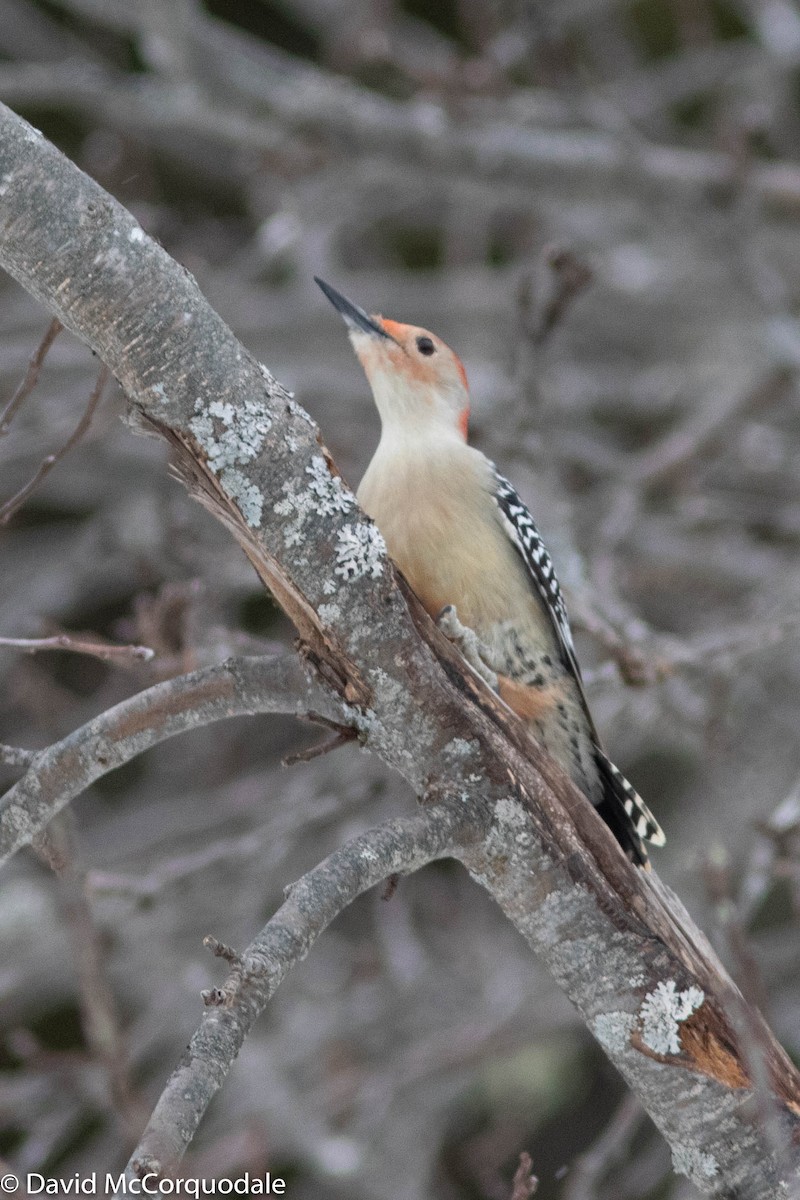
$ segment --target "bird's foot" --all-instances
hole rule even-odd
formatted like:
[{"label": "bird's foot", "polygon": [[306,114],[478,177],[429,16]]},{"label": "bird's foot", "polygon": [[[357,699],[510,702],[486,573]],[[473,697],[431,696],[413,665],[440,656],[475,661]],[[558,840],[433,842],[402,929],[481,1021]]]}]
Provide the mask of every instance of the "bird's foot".
[{"label": "bird's foot", "polygon": [[436,619],[437,626],[459,649],[469,665],[493,690],[498,691],[498,678],[487,662],[489,652],[473,630],[463,625],[459,619],[456,607],[450,604],[441,609]]}]

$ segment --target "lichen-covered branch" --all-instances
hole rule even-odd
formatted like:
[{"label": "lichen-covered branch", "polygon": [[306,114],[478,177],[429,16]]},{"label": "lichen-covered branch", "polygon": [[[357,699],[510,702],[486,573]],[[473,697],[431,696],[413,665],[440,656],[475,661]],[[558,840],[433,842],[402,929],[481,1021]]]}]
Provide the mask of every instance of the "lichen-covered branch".
[{"label": "lichen-covered branch", "polygon": [[182,732],[233,716],[291,712],[302,717],[312,711],[333,719],[346,720],[347,713],[324,685],[311,680],[297,656],[271,658],[238,658],[160,683],[112,707],[66,737],[34,756],[24,776],[8,790],[0,803],[0,862],[33,840],[59,811],[93,782],[158,743]]},{"label": "lichen-covered branch", "polygon": [[296,625],[308,663],[354,713],[365,744],[403,774],[427,802],[458,795],[481,837],[458,855],[537,951],[672,1145],[676,1166],[709,1195],[771,1200],[790,1184],[797,1165],[800,1076],[754,1009],[742,1020],[742,999],[704,938],[674,897],[654,877],[633,869],[593,809],[480,679],[465,673],[459,656],[394,572],[381,539],[336,471],[312,421],[266,370],[255,362],[204,300],[195,284],[117,203],[7,109],[0,109],[0,263],[104,358],[124,387],[139,425],[168,439],[187,487],[237,538],[256,570]]},{"label": "lichen-covered branch", "polygon": [[396,873],[410,873],[438,858],[452,856],[459,844],[481,836],[468,810],[458,803],[426,808],[412,817],[390,821],[347,842],[290,887],[284,904],[241,955],[207,938],[213,951],[230,962],[231,970],[226,984],[205,994],[207,1010],[183,1058],[170,1077],[127,1168],[134,1177],[147,1173],[168,1174],[178,1165],[212,1099],[220,1087],[253,1024],[290,970],[307,955],[317,938],[338,914],[363,892]]}]

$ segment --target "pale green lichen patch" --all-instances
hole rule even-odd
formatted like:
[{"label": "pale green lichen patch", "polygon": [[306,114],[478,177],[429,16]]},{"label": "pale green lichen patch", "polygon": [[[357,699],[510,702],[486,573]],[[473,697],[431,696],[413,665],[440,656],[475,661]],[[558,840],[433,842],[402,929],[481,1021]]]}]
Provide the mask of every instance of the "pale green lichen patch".
[{"label": "pale green lichen patch", "polygon": [[717,1176],[719,1172],[719,1167],[715,1158],[711,1155],[693,1147],[679,1147],[673,1149],[672,1155],[673,1167],[676,1174],[684,1175],[701,1187],[710,1178]]},{"label": "pale green lichen patch", "polygon": [[636,1025],[636,1019],[632,1014],[622,1011],[616,1011],[608,1013],[600,1014],[590,1022],[590,1027],[600,1045],[610,1054],[618,1055],[623,1053],[630,1045],[630,1039]]},{"label": "pale green lichen patch", "polygon": [[678,991],[674,980],[659,982],[655,989],[644,997],[640,1010],[642,1025],[642,1039],[645,1045],[657,1054],[680,1054],[679,1025],[701,1007],[705,998],[704,991],[693,986],[683,991]]},{"label": "pale green lichen patch", "polygon": [[492,824],[485,841],[487,855],[504,860],[508,857],[509,844],[518,843],[518,838],[529,833],[529,819],[525,809],[519,801],[510,797],[501,797],[494,805]]},{"label": "pale green lichen patch", "polygon": [[189,421],[189,428],[207,455],[210,468],[218,474],[226,468],[245,464],[256,458],[263,448],[272,426],[272,419],[267,401],[262,398],[248,398],[243,403],[235,405],[218,400],[207,403],[199,399],[195,403],[195,416]]},{"label": "pale green lichen patch", "polygon": [[464,761],[480,750],[480,745],[476,739],[468,739],[457,737],[450,740],[444,749],[444,753],[446,757],[454,761]]},{"label": "pale green lichen patch", "polygon": [[311,496],[309,492],[298,491],[293,481],[288,481],[281,486],[285,497],[274,504],[273,509],[276,515],[294,518],[286,524],[282,531],[284,543],[288,549],[302,542],[302,527],[312,507]]},{"label": "pale green lichen patch", "polygon": [[314,456],[304,471],[312,477],[308,488],[315,500],[314,507],[319,514],[325,516],[349,512],[356,504],[356,497],[339,476],[333,476],[323,456]]},{"label": "pale green lichen patch", "polygon": [[526,827],[528,819],[524,808],[518,801],[508,798],[501,798],[496,802],[494,813],[497,823],[513,829],[521,829]]},{"label": "pale green lichen patch", "polygon": [[337,532],[336,566],[333,572],[348,581],[364,577],[379,578],[384,572],[387,550],[384,538],[375,525],[360,522],[353,525],[347,524]]},{"label": "pale green lichen patch", "polygon": [[[298,545],[303,541],[305,523],[310,516],[328,517],[349,512],[357,503],[355,496],[339,477],[332,475],[322,455],[315,455],[304,472],[312,478],[307,489],[299,488],[293,479],[283,484],[284,497],[274,505],[274,512],[278,515],[291,518],[283,529],[284,542],[287,548]],[[323,590],[328,596],[336,590],[336,582],[328,580]]]},{"label": "pale green lichen patch", "polygon": [[292,415],[304,421],[310,426],[314,427],[315,423],[312,417],[296,402],[290,393],[287,400],[287,409]]},{"label": "pale green lichen patch", "polygon": [[371,709],[361,710],[349,705],[344,705],[343,709],[345,717],[345,723],[351,724],[364,739],[374,732],[379,723],[375,711]]},{"label": "pale green lichen patch", "polygon": [[[409,698],[405,686],[378,666],[369,672],[368,681],[381,701],[378,713],[370,714],[370,736],[380,741],[382,749],[389,747],[399,769],[412,782],[419,781],[419,768],[427,747],[431,745],[432,733],[430,718],[423,708],[409,705]],[[398,729],[394,724],[387,726],[380,717],[380,712],[398,713],[403,712],[405,718]],[[367,636],[373,636],[375,631],[370,628]]]},{"label": "pale green lichen patch", "polygon": [[263,492],[240,471],[232,468],[227,468],[220,474],[220,481],[227,494],[235,500],[245,520],[250,527],[255,528],[260,527],[264,502]]}]

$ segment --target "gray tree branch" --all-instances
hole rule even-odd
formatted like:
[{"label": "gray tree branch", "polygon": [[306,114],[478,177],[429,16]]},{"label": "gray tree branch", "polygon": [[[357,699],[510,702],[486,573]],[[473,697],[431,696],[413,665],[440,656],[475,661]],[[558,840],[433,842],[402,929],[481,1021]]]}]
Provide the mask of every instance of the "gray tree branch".
[{"label": "gray tree branch", "polygon": [[311,679],[296,655],[271,658],[237,658],[159,683],[112,707],[66,737],[35,755],[24,776],[6,792],[0,805],[0,863],[42,832],[50,820],[93,782],[158,743],[190,729],[235,716],[275,713],[290,713],[305,717],[310,711],[346,723],[347,712],[324,685]]},{"label": "gray tree branch", "polygon": [[248,1033],[290,970],[307,955],[317,938],[339,913],[363,892],[396,873],[410,873],[439,858],[454,856],[460,843],[481,836],[470,811],[458,802],[429,807],[409,818],[394,820],[350,840],[287,889],[286,901],[241,955],[208,938],[209,948],[232,966],[226,984],[203,994],[207,1009],[184,1057],[171,1075],[127,1168],[133,1176],[168,1173],[176,1168],[196,1131],[211,1100],[223,1082]]},{"label": "gray tree branch", "polygon": [[188,489],[236,536],[259,575],[294,621],[309,663],[358,718],[365,744],[402,773],[427,801],[458,795],[480,840],[457,853],[540,955],[673,1147],[675,1166],[707,1194],[768,1200],[791,1193],[798,1163],[800,1077],[758,1013],[745,1004],[701,932],[658,878],[632,868],[593,809],[486,686],[472,676],[393,570],[381,541],[336,472],[313,423],[266,370],[253,360],[204,300],[192,279],[148,238],[130,215],[19,118],[0,109],[0,264],[96,350],[122,382],[139,425],[168,439]]}]

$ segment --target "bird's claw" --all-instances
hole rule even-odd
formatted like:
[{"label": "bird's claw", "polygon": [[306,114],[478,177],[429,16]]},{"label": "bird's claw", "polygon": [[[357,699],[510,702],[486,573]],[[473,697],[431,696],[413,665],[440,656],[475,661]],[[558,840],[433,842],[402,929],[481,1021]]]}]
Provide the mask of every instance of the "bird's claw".
[{"label": "bird's claw", "polygon": [[466,661],[479,676],[494,690],[498,689],[498,677],[488,665],[487,660],[489,652],[473,630],[463,625],[459,619],[456,607],[448,603],[439,613],[436,619],[436,624],[449,640],[457,645]]}]

